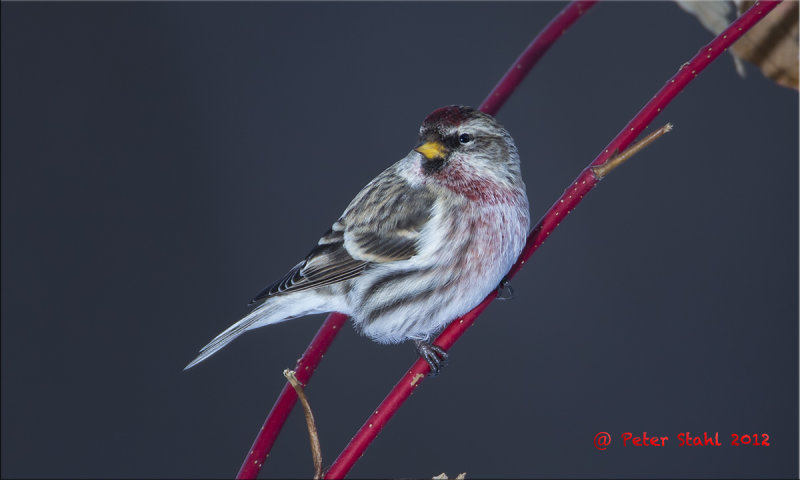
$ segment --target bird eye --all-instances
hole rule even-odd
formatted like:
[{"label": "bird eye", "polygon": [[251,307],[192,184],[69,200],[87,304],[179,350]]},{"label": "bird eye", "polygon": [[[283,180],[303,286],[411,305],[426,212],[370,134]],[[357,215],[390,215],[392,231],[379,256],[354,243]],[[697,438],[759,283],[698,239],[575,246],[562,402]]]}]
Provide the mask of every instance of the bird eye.
[{"label": "bird eye", "polygon": [[466,133],[464,133],[459,136],[459,141],[461,144],[465,144],[470,142],[473,138],[472,136]]}]

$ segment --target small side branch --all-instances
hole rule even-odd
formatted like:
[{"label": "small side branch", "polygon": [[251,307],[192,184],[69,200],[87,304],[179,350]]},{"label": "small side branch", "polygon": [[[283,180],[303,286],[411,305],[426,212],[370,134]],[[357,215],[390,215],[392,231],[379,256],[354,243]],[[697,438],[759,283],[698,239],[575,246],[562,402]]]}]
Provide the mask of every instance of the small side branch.
[{"label": "small side branch", "polygon": [[651,133],[631,146],[621,153],[614,156],[603,163],[603,164],[591,167],[591,169],[598,181],[601,180],[616,168],[656,140],[665,134],[671,131],[673,127],[671,123],[668,123],[652,133]]},{"label": "small side branch", "polygon": [[309,439],[311,448],[315,474],[313,478],[316,480],[321,479],[323,475],[321,448],[313,414],[310,405],[304,392],[304,387],[297,379],[294,371],[286,368],[283,373],[296,392],[302,405],[304,412],[309,434]]}]

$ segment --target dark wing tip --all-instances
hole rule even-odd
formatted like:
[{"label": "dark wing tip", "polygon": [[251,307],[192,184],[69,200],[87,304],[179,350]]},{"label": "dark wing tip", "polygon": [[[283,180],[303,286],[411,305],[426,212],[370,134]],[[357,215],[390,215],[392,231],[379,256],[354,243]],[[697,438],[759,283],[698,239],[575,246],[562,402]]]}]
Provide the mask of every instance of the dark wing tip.
[{"label": "dark wing tip", "polygon": [[278,293],[287,288],[287,286],[291,284],[292,280],[296,278],[301,268],[305,265],[306,261],[305,260],[296,265],[285,275],[279,280],[271,284],[264,288],[249,301],[248,307],[265,300],[269,297]]},{"label": "dark wing tip", "polygon": [[248,302],[248,307],[265,300],[269,297],[280,292],[287,287],[293,277],[295,277],[302,266],[305,262],[301,262],[301,264],[297,265],[282,278],[280,280],[269,285],[263,289]]},{"label": "dark wing tip", "polygon": [[247,306],[251,306],[265,299],[268,295],[269,289],[265,289],[260,292],[248,302]]}]

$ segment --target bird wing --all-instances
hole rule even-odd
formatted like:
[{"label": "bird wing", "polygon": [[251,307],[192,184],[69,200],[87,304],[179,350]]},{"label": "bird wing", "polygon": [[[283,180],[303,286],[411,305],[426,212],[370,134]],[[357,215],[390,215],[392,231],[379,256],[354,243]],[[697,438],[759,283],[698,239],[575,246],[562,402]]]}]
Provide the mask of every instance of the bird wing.
[{"label": "bird wing", "polygon": [[308,256],[279,280],[261,291],[251,300],[251,304],[275,295],[314,288],[340,282],[358,276],[371,264],[406,260],[417,254],[417,243],[422,229],[430,218],[435,196],[426,186],[414,188],[390,169],[379,176],[364,188],[349,205],[342,216],[322,237]]}]

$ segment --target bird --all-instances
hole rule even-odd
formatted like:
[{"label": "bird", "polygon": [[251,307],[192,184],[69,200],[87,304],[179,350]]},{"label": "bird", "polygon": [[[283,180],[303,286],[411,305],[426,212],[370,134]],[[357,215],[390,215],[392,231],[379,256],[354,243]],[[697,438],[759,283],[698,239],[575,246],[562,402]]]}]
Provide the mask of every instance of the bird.
[{"label": "bird", "polygon": [[252,298],[253,311],[211,340],[183,370],[188,370],[214,354],[246,331],[315,313],[338,312],[349,315],[357,332],[379,343],[390,344],[411,341],[422,358],[430,365],[431,375],[437,375],[448,360],[447,352],[429,341],[451,321],[469,311],[499,286],[522,250],[530,227],[529,204],[521,173],[519,152],[511,135],[494,117],[469,106],[450,105],[436,109],[425,118],[419,129],[419,142],[407,155],[374,178],[356,196],[303,260]]}]

